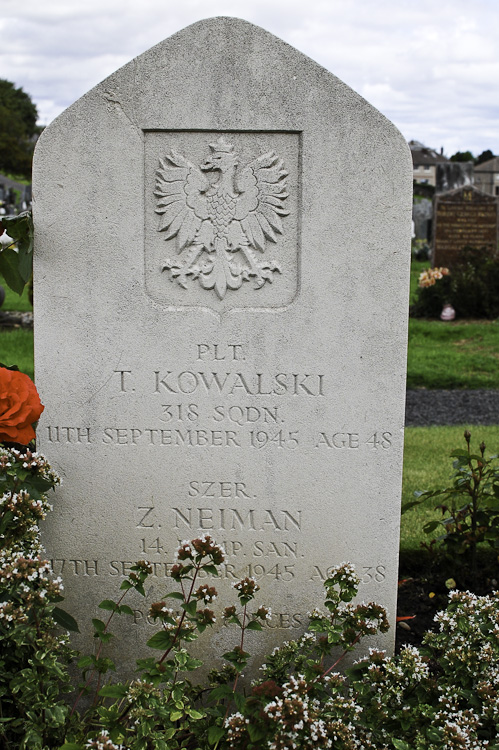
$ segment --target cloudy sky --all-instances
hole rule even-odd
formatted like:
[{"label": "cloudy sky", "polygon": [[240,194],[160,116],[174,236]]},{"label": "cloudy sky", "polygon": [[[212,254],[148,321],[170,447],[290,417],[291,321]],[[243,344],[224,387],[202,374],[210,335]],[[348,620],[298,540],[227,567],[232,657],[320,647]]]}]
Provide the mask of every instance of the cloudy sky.
[{"label": "cloudy sky", "polygon": [[489,148],[499,154],[499,0],[21,0],[0,0],[0,76],[12,81],[30,94],[38,107],[41,124],[48,124],[66,107],[123,64],[181,28],[203,18],[220,15],[238,16],[265,28],[319,62],[370,101],[397,125],[407,139],[416,139],[435,148],[443,147],[448,156],[459,150],[470,150],[476,155]]}]

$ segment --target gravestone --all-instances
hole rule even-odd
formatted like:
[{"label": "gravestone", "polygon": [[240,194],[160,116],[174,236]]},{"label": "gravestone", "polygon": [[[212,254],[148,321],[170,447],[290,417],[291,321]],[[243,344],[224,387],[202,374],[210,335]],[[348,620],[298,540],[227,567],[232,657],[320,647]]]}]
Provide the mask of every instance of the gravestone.
[{"label": "gravestone", "polygon": [[[232,583],[249,574],[261,585],[258,602],[272,605],[272,619],[249,647],[260,655],[305,630],[308,611],[322,602],[322,584],[330,566],[351,560],[362,579],[360,597],[386,605],[393,624],[395,615],[404,415],[406,339],[411,222],[412,164],[406,142],[390,122],[333,75],[266,31],[236,18],[214,18],[188,27],[129,63],[72,105],[44,131],[37,146],[34,169],[36,381],[46,408],[38,427],[38,446],[64,477],[43,535],[56,573],[64,575],[68,609],[79,618],[88,648],[90,633],[87,623],[101,599],[113,596],[135,560],[148,558],[154,566],[146,601],[132,594],[132,636],[108,646],[130,673],[155,627],[148,620],[148,607],[173,587],[168,575],[179,541],[210,533],[228,554],[218,584],[221,607],[234,602]],[[220,627],[201,638],[203,654],[212,666],[238,635]],[[376,642],[390,649],[394,630]]]},{"label": "gravestone", "polygon": [[433,211],[432,201],[426,198],[422,198],[418,202],[413,204],[412,215],[415,227],[415,235],[416,239],[430,240],[431,236],[431,230]]},{"label": "gravestone", "polygon": [[498,232],[498,200],[482,192],[472,186],[466,186],[436,196],[434,200],[433,243],[433,265],[440,267],[452,267],[459,259],[461,251],[467,246],[482,250],[490,256],[497,252]]}]

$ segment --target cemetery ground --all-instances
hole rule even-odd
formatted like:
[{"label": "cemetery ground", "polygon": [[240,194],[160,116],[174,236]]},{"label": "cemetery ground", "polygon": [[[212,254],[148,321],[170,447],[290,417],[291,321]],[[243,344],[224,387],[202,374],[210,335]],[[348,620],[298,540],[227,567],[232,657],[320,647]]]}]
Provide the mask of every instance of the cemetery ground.
[{"label": "cemetery ground", "polygon": [[[434,320],[409,319],[409,334],[407,387],[413,389],[499,389],[499,321],[456,321],[451,323]],[[398,643],[418,643],[423,633],[431,628],[434,612],[444,607],[448,591],[431,548],[431,540],[438,536],[440,529],[428,534],[423,531],[425,524],[443,516],[435,508],[437,500],[430,499],[401,516],[399,616],[415,618],[399,622],[397,636]],[[448,486],[452,470],[451,451],[463,447],[463,431],[469,428],[475,449],[482,440],[487,446],[487,456],[499,451],[499,424],[483,426],[463,425],[420,427],[406,427],[405,438],[402,505],[412,500],[415,490],[428,490]],[[8,365],[16,364],[33,379],[33,331],[19,326],[14,328],[0,328],[0,360]],[[27,291],[20,297],[5,286],[6,297],[2,310],[25,312],[32,310]],[[428,262],[413,261],[411,269],[411,301],[414,297],[419,273],[429,266]],[[490,586],[490,575],[486,574],[480,585],[483,594]]]}]

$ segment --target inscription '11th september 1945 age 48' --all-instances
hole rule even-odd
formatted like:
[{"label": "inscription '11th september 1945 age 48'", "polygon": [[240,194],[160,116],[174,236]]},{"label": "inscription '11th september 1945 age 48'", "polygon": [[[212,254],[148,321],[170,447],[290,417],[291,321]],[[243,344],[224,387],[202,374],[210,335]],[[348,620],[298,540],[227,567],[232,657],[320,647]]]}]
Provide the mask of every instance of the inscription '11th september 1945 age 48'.
[{"label": "inscription '11th september 1945 age 48'", "polygon": [[[271,449],[295,450],[301,446],[324,450],[356,450],[367,448],[387,450],[392,446],[392,434],[385,429],[359,431],[350,427],[319,426],[305,434],[288,420],[285,412],[290,399],[323,399],[327,393],[328,384],[325,374],[309,372],[278,372],[274,373],[249,371],[244,368],[245,348],[243,344],[230,344],[226,345],[201,343],[195,346],[196,365],[179,370],[150,370],[146,391],[155,402],[157,424],[127,426],[122,424],[106,425],[100,428],[71,425],[50,425],[46,427],[48,442],[77,444],[100,443],[121,446],[146,445],[150,446]],[[126,398],[133,398],[138,389],[139,375],[131,369],[114,369],[112,377],[116,390]],[[207,406],[202,403],[205,395],[220,396],[220,404]],[[208,363],[223,363],[221,370],[207,370],[202,366]],[[254,404],[254,397],[265,397],[266,403]],[[245,402],[245,398],[252,398],[252,402]]]}]

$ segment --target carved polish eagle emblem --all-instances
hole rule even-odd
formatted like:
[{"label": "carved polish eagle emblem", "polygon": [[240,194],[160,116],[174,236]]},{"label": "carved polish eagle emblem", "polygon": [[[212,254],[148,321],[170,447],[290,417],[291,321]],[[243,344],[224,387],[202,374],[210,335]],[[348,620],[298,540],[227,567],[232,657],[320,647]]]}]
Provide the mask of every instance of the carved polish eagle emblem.
[{"label": "carved polish eagle emblem", "polygon": [[[266,252],[267,242],[276,243],[283,231],[282,218],[290,214],[285,205],[288,194],[286,184],[287,173],[282,162],[273,151],[263,154],[241,168],[233,146],[221,137],[210,146],[211,156],[199,167],[174,150],[160,161],[160,166],[156,173],[156,213],[160,215],[158,231],[165,232],[165,240],[176,238],[177,259],[166,259],[162,267],[182,288],[187,288],[189,280],[197,279],[204,289],[212,290],[223,300],[228,290],[238,290],[245,281],[253,281],[253,289],[261,288],[267,282],[272,283],[274,273],[282,271],[276,262],[259,259]],[[209,173],[218,173],[215,180],[209,180]]]}]

